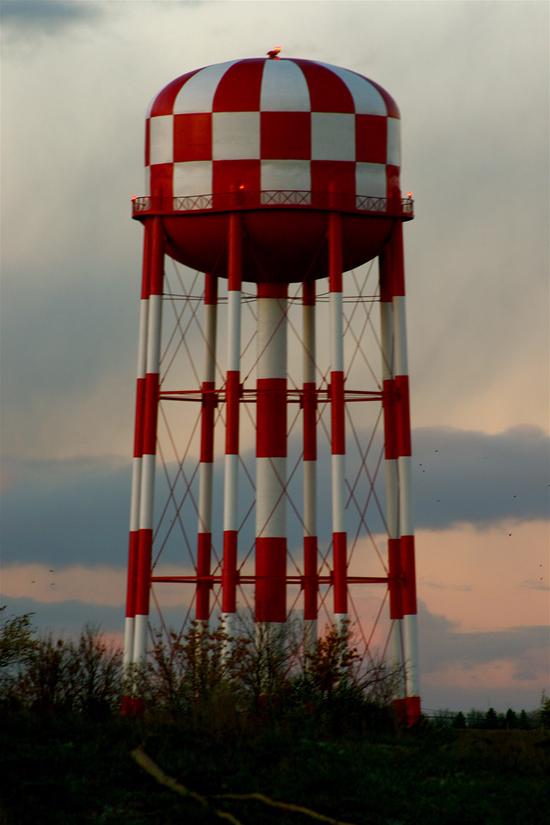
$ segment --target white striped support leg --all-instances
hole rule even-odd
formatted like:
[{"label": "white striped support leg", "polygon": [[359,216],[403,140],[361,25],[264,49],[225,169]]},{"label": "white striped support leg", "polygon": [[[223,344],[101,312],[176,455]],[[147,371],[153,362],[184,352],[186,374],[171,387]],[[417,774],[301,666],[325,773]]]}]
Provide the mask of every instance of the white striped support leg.
[{"label": "white striped support leg", "polygon": [[216,402],[215,383],[217,323],[217,276],[206,272],[205,277],[204,304],[205,355],[203,380],[202,384],[201,435],[199,472],[198,530],[197,543],[197,560],[196,567],[197,579],[195,616],[207,628],[210,614],[210,582],[212,535],[213,465],[214,457],[214,422]]},{"label": "white striped support leg", "polygon": [[236,631],[235,623],[237,603],[238,505],[239,433],[240,375],[241,317],[242,244],[240,216],[235,213],[229,217],[228,252],[228,314],[227,337],[227,365],[225,391],[226,397],[224,492],[224,521],[222,585],[222,621],[223,627],[228,636],[233,636]]},{"label": "white striped support leg", "polygon": [[403,583],[402,598],[406,667],[406,694],[405,706],[407,722],[412,725],[420,716],[420,705],[418,669],[417,612],[414,534],[411,494],[411,435],[405,304],[405,289],[402,226],[399,222],[395,227],[390,241],[393,276],[393,323],[395,347],[396,445],[399,485],[400,563],[400,570]]},{"label": "white striped support leg", "polygon": [[399,675],[399,696],[403,699],[406,694],[404,635],[402,604],[402,587],[400,563],[399,518],[399,487],[396,440],[396,423],[394,365],[394,342],[392,296],[392,273],[390,252],[386,248],[380,258],[380,309],[382,360],[384,438],[386,489],[386,515],[388,535],[388,582],[392,640],[393,668]]},{"label": "white striped support leg", "polygon": [[337,213],[331,213],[329,221],[329,276],[331,331],[331,358],[332,362],[330,390],[331,414],[332,487],[333,557],[333,607],[334,621],[337,628],[342,629],[348,619],[347,566],[347,538],[344,515],[345,467],[345,402],[344,379],[343,299],[342,244],[341,216]]},{"label": "white striped support leg", "polygon": [[318,595],[318,547],[317,524],[317,443],[316,430],[317,402],[316,379],[316,288],[315,281],[303,282],[302,304],[303,322],[303,357],[303,396],[302,400],[303,416],[303,485],[304,507],[303,568],[304,578],[304,642],[307,649],[312,649],[317,639]]},{"label": "white striped support leg", "polygon": [[144,398],[143,447],[141,481],[137,573],[133,663],[138,666],[143,665],[146,659],[148,618],[149,614],[155,471],[161,335],[164,245],[161,223],[158,218],[153,218],[146,225],[146,231],[150,231],[151,255],[150,288],[148,315],[148,333]]},{"label": "white striped support leg", "polygon": [[281,623],[286,621],[286,469],[287,447],[287,327],[286,319],[287,303],[287,284],[258,284],[258,313],[257,336],[258,343],[256,449],[257,482],[256,501],[256,546],[255,561],[256,567],[255,620],[259,623]]},{"label": "white striped support leg", "polygon": [[[126,608],[124,632],[123,671],[125,680],[129,680],[133,656],[135,620],[136,586],[138,553],[141,473],[143,442],[144,404],[148,322],[149,277],[150,261],[150,232],[145,231],[144,236],[138,346],[134,437],[132,471],[127,580]],[[124,715],[132,712],[131,688],[128,684],[128,693],[123,696],[121,711]]]}]

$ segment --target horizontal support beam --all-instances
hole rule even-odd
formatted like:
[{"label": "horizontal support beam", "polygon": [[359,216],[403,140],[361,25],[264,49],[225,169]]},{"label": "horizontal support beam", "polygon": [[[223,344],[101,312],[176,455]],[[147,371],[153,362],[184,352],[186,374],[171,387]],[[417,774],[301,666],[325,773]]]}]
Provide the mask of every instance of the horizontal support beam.
[{"label": "horizontal support beam", "polygon": [[[191,390],[170,390],[160,391],[159,400],[191,401],[201,403],[209,399],[211,404],[216,407],[218,403],[225,403],[226,395],[223,389],[207,391],[205,392],[199,389]],[[347,389],[343,392],[345,403],[369,401],[382,401],[384,397],[383,391],[366,391]],[[241,403],[257,403],[257,389],[241,388],[239,399]],[[286,393],[287,403],[297,403],[303,406],[303,389],[288,389]],[[316,400],[330,401],[330,387],[311,391],[315,396]]]},{"label": "horizontal support beam", "polygon": [[[183,576],[151,576],[151,583],[190,583],[195,584],[199,582],[207,582],[212,585],[222,583],[222,574],[217,575],[199,576],[195,575]],[[377,577],[349,576],[346,580],[348,584],[388,584],[391,578],[387,577]],[[237,580],[239,584],[253,584],[256,580],[256,576],[237,573]],[[286,580],[287,584],[298,584],[303,587],[305,576],[297,575],[287,575]],[[318,575],[315,580],[320,584],[332,584],[333,580],[332,575]]]}]

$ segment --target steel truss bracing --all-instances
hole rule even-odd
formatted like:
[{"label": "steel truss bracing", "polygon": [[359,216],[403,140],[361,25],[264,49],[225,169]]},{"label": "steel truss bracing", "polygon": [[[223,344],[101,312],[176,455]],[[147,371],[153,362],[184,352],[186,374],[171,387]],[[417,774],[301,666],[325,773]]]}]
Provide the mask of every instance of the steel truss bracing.
[{"label": "steel truss bracing", "polygon": [[364,662],[390,657],[403,672],[400,702],[404,716],[413,721],[420,712],[417,659],[414,542],[410,494],[411,453],[402,228],[398,221],[379,259],[351,272],[342,273],[341,219],[336,212],[331,214],[328,232],[328,277],[291,284],[251,284],[242,270],[242,235],[239,212],[229,219],[227,279],[187,270],[166,255],[161,218],[150,214],[145,221],[139,340],[125,638],[125,666],[144,662],[153,629],[181,634],[193,619],[213,627],[222,621],[230,634],[238,631],[240,621],[268,625],[298,619],[311,642],[328,624],[349,624]]}]

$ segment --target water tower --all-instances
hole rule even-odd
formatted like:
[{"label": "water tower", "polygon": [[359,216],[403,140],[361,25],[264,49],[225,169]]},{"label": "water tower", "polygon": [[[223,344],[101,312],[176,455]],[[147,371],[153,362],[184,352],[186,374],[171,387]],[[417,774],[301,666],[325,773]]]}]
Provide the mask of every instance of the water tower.
[{"label": "water tower", "polygon": [[[124,662],[140,664],[147,655],[150,606],[154,604],[163,623],[177,611],[201,622],[220,621],[234,634],[238,616],[247,611],[254,622],[269,626],[297,614],[312,639],[320,622],[352,622],[370,656],[381,615],[387,616],[389,645],[405,674],[398,707],[410,723],[419,716],[414,545],[410,500],[411,460],[402,224],[413,217],[413,200],[400,192],[400,116],[396,103],[381,86],[353,71],[305,59],[280,59],[276,48],[265,58],[234,60],[188,72],[168,84],[153,100],[146,118],[146,196],[133,198],[133,217],[144,225],[144,240]],[[366,585],[380,593],[378,616],[367,619]],[[366,427],[369,416],[380,423],[380,435]],[[163,567],[163,552],[171,543],[173,556]],[[369,287],[365,287],[376,257],[379,265]],[[378,469],[385,475],[384,491],[377,490]],[[187,358],[187,367],[173,372],[180,358]],[[178,594],[163,602],[165,587]],[[176,410],[173,426],[168,426],[168,410]],[[191,350],[201,350],[198,367]],[[373,572],[370,555],[381,568]]]}]

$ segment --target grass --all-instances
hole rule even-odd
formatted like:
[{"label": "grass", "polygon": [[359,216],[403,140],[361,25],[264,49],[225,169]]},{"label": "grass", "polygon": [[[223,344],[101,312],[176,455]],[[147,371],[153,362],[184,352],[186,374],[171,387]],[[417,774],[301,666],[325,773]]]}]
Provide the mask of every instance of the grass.
[{"label": "grass", "polygon": [[[127,823],[133,825],[149,823],[220,823],[214,812],[161,786],[132,761],[131,750],[138,745],[166,772],[188,788],[211,799],[215,794],[260,792],[278,800],[295,803],[344,822],[374,825],[474,825],[535,825],[542,822],[550,804],[550,732],[524,731],[435,730],[429,726],[406,732],[397,730],[339,734],[325,729],[317,733],[307,721],[298,726],[297,720],[256,719],[224,733],[208,727],[203,731],[183,718],[180,723],[153,717],[141,721],[112,718],[96,720],[79,715],[16,713],[4,720],[0,746],[2,754],[2,823],[17,825],[36,823]],[[211,804],[231,813],[244,825],[313,822],[300,814],[271,809],[258,802],[220,800]]]}]

